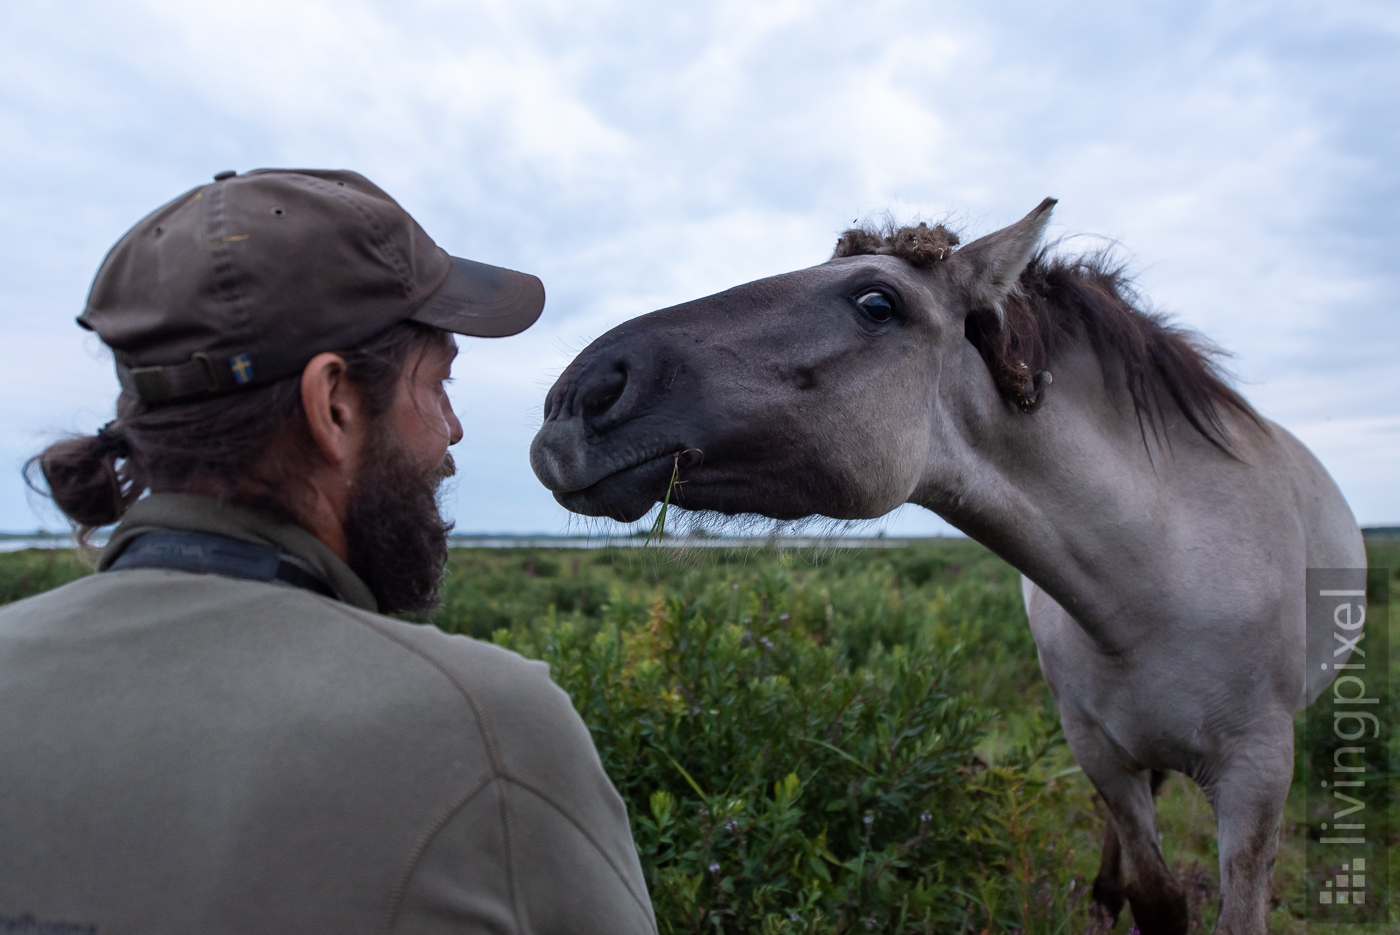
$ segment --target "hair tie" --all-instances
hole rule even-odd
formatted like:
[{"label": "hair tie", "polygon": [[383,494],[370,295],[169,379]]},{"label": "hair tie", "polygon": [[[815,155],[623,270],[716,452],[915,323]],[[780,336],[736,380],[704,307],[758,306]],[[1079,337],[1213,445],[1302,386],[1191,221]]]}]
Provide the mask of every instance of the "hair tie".
[{"label": "hair tie", "polygon": [[123,431],[116,427],[118,420],[113,420],[97,430],[96,437],[103,449],[104,453],[111,453],[119,459],[129,458],[132,452],[129,440]]}]

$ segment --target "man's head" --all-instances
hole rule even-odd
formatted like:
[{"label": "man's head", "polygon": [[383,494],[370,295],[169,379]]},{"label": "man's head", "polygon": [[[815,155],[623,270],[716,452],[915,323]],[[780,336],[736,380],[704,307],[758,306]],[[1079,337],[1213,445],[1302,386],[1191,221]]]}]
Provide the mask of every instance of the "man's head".
[{"label": "man's head", "polygon": [[297,465],[304,473],[281,483],[298,507],[294,517],[340,554],[369,586],[383,611],[425,610],[435,603],[446,555],[446,536],[452,527],[440,517],[438,488],[455,471],[448,448],[462,439],[462,430],[445,390],[457,350],[450,333],[408,322],[393,329],[380,353],[320,353],[307,364],[300,377],[301,419],[292,421],[280,451],[271,452],[274,463]]},{"label": "man's head", "polygon": [[348,172],[261,170],[239,178],[226,174],[159,209],[125,235],[104,260],[80,321],[113,348],[122,389],[115,420],[95,435],[63,439],[30,462],[82,536],[116,521],[147,491],[200,493],[264,510],[308,528],[364,577],[385,612],[425,609],[434,602],[450,528],[438,512],[437,491],[453,467],[446,449],[463,435],[444,390],[456,349],[451,332],[480,336],[513,334],[533,324],[544,304],[543,288],[534,277],[447,256],[393,200],[362,177]]}]

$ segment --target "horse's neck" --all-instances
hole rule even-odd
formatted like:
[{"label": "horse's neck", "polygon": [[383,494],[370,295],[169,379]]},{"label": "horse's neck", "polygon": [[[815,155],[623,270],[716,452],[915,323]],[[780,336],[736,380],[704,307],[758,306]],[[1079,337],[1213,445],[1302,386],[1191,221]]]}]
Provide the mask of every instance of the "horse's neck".
[{"label": "horse's neck", "polygon": [[919,491],[914,501],[931,509],[1020,569],[1082,622],[1107,619],[1120,609],[1125,575],[1138,586],[1149,587],[1154,554],[1162,548],[1168,511],[1164,510],[1161,461],[1170,455],[1148,428],[1146,445],[1127,395],[1106,388],[1096,356],[1084,347],[1059,360],[1044,405],[1032,415],[1019,413],[994,398],[975,401],[966,408],[955,438],[946,439],[935,456],[944,465],[929,475],[937,480]]}]

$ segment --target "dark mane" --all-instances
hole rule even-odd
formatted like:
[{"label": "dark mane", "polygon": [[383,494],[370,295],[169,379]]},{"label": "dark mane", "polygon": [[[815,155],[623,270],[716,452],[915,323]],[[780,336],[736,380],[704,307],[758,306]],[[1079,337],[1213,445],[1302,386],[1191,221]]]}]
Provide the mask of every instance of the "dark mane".
[{"label": "dark mane", "polygon": [[[1227,454],[1232,453],[1222,413],[1232,409],[1258,424],[1261,417],[1227,382],[1218,362],[1223,353],[1194,332],[1171,324],[1163,314],[1146,311],[1122,265],[1106,252],[1075,256],[1054,255],[1049,248],[1039,251],[1020,276],[1019,291],[1004,299],[1001,316],[990,311],[969,315],[965,332],[985,361],[1002,396],[1027,414],[1039,407],[1050,384],[1053,365],[1062,348],[1079,339],[1087,339],[1099,359],[1106,383],[1126,386],[1145,439],[1147,428],[1159,432],[1167,406],[1173,404],[1200,434]],[[951,256],[960,239],[941,224],[931,228],[922,223],[915,227],[847,230],[838,240],[833,258],[869,254],[892,255],[927,269]]]}]

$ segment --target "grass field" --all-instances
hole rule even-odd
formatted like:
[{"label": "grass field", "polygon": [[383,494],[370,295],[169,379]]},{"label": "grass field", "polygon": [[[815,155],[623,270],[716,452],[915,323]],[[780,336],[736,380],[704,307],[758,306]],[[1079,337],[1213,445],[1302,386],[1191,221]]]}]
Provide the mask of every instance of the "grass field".
[{"label": "grass field", "polygon": [[[546,659],[592,729],[606,765],[628,804],[663,931],[936,931],[1056,933],[1106,931],[1091,915],[1086,893],[1097,866],[1102,820],[1095,794],[1069,756],[1036,662],[1014,571],[972,542],[946,539],[903,548],[785,552],[766,550],[454,550],[435,625]],[[1192,782],[1173,775],[1158,801],[1164,852],[1191,895],[1192,931],[1209,931],[1215,920],[1218,879],[1212,811]],[[1282,834],[1270,928],[1279,933],[1303,932],[1301,802],[1296,782]],[[72,552],[28,551],[0,556],[0,601],[13,600],[87,573]],[[1399,587],[1400,543],[1370,543],[1371,566],[1392,569],[1391,591]],[[1127,913],[1113,931],[1129,931]]]}]

